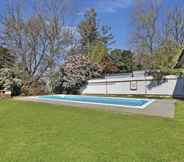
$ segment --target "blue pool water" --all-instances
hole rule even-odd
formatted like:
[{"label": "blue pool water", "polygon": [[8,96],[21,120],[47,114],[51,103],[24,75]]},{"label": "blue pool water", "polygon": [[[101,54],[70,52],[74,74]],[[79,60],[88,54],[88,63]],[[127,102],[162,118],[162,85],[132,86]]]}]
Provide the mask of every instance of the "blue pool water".
[{"label": "blue pool water", "polygon": [[48,96],[39,96],[36,98],[43,100],[45,100],[69,102],[79,103],[94,104],[114,106],[124,107],[137,108],[144,108],[153,102],[155,100],[145,99],[141,99],[129,98],[111,97],[106,97],[92,96],[88,96],[70,95],[52,95]]}]

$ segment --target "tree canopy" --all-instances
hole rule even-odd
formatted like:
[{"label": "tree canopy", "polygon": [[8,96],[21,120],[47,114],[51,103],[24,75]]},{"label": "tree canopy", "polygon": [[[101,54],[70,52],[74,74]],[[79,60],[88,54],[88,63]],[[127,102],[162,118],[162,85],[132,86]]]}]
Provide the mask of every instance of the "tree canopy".
[{"label": "tree canopy", "polygon": [[133,57],[133,53],[131,51],[118,49],[115,49],[111,51],[110,56],[111,59],[114,64],[117,65],[118,69],[119,67],[120,72],[132,72],[133,68],[134,68]]},{"label": "tree canopy", "polygon": [[82,46],[85,48],[92,44],[97,44],[95,43],[100,42],[102,43],[106,46],[111,42],[113,38],[112,34],[110,30],[110,27],[103,25],[100,24],[97,19],[97,14],[95,9],[93,8],[88,10],[87,10],[84,16],[84,20],[82,21],[81,22],[78,27],[78,30],[81,37],[80,41]]},{"label": "tree canopy", "polygon": [[98,63],[108,54],[108,50],[107,46],[112,42],[113,38],[112,34],[110,30],[110,27],[103,25],[100,24],[97,19],[97,15],[96,10],[92,8],[92,9],[86,11],[85,15],[84,16],[84,20],[79,24],[78,29],[80,36],[80,41],[82,52],[82,53],[86,54],[89,58],[90,59],[96,63]]}]

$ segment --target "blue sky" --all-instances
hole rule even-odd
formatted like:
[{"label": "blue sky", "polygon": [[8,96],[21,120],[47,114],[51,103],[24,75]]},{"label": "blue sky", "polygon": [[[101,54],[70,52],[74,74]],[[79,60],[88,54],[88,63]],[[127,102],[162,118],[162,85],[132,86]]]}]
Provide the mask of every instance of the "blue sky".
[{"label": "blue sky", "polygon": [[[89,8],[94,7],[92,8],[96,8],[98,14],[98,18],[102,24],[111,26],[114,37],[115,42],[112,46],[112,48],[130,49],[129,41],[131,33],[133,29],[133,27],[131,23],[131,11],[132,13],[134,3],[136,0],[71,0],[72,2],[73,1],[73,6],[77,11],[77,13],[69,19],[69,25],[75,26],[77,24],[82,20],[83,16],[82,16],[85,11]],[[184,0],[163,0],[164,6],[166,9],[171,6],[177,3],[183,5],[184,5]],[[2,13],[4,9],[4,5],[7,0],[0,0],[0,11],[2,15]],[[32,0],[22,0],[27,2],[27,6],[33,5],[32,4]],[[24,14],[29,14],[29,10]],[[65,1],[69,1],[70,0],[65,0]]]},{"label": "blue sky", "polygon": [[[78,5],[80,6],[79,16],[81,19],[81,16],[86,9],[92,7],[96,8],[99,20],[100,20],[102,24],[108,25],[111,26],[113,35],[114,35],[115,42],[112,46],[112,48],[129,49],[131,48],[130,41],[130,36],[133,30],[131,15],[134,8],[134,5],[137,0],[75,0]],[[184,0],[162,0],[163,6],[162,4],[163,8],[162,10],[166,10],[174,5],[178,4],[184,6]]]},{"label": "blue sky", "polygon": [[76,23],[82,19],[84,17],[82,16],[86,9],[90,8],[91,7],[96,8],[98,17],[98,21],[99,20],[101,24],[108,25],[110,26],[114,37],[115,42],[112,46],[112,48],[117,48],[126,49],[130,48],[128,47],[129,33],[130,33],[132,29],[131,28],[130,16],[132,9],[133,1],[135,0],[81,0],[76,0],[77,5],[78,3],[79,12],[77,20],[76,18]]}]

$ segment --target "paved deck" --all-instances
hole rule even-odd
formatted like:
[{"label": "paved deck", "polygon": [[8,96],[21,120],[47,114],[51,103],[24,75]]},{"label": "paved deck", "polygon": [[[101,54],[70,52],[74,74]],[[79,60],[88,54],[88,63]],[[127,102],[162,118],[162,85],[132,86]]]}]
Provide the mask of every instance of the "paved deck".
[{"label": "paved deck", "polygon": [[16,100],[30,101],[37,102],[53,104],[57,104],[69,106],[81,108],[98,109],[102,109],[106,111],[110,111],[122,113],[138,114],[151,116],[155,116],[167,118],[174,118],[175,116],[175,100],[155,100],[152,104],[148,105],[145,109],[127,108],[121,107],[105,106],[101,105],[85,104],[81,103],[75,103],[59,101],[52,101],[37,99],[35,99],[27,97],[17,97]]}]

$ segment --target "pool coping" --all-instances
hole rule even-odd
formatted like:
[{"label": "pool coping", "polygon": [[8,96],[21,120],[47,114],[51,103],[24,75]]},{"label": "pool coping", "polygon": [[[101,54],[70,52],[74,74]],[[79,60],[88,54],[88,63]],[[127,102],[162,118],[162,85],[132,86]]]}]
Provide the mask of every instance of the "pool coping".
[{"label": "pool coping", "polygon": [[167,118],[174,118],[175,116],[175,105],[176,101],[174,100],[168,100],[158,99],[154,100],[154,102],[147,106],[145,109],[135,108],[122,107],[110,106],[93,104],[81,103],[76,103],[74,104],[73,102],[59,101],[43,100],[34,98],[35,96],[33,97],[17,97],[13,98],[16,100],[29,101],[40,103],[56,104],[57,105],[71,106],[72,108],[76,107],[79,108],[90,109],[94,109],[99,110],[99,109],[107,111],[130,114],[138,114],[148,116],[153,116]]}]

